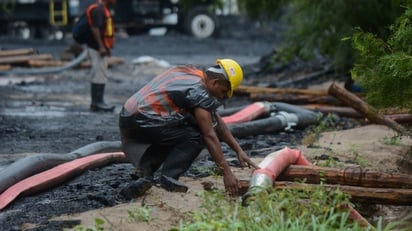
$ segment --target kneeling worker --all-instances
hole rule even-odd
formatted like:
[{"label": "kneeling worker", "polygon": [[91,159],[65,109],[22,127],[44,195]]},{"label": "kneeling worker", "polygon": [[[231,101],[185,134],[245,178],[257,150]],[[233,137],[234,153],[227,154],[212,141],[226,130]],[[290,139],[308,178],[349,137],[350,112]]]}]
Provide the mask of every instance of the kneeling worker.
[{"label": "kneeling worker", "polygon": [[[195,159],[199,155],[205,144],[214,161],[222,172],[225,189],[233,196],[238,195],[239,183],[225,159],[221,147],[220,140],[226,143],[236,152],[241,167],[248,167],[259,168],[248,157],[237,142],[221,118],[216,112],[217,107],[222,104],[218,101],[227,97],[231,97],[235,88],[243,81],[243,72],[239,64],[231,59],[218,59],[215,65],[210,67],[204,72],[192,66],[178,66],[170,69],[152,80],[126,101],[119,117],[119,124],[122,144],[122,148],[128,160],[135,166],[139,179],[121,191],[124,196],[130,198],[143,195],[152,185],[155,171],[163,164],[159,181],[161,187],[169,191],[185,192],[188,190],[187,186],[178,181],[179,177],[187,171]],[[142,143],[151,144],[144,152],[140,150]]]}]

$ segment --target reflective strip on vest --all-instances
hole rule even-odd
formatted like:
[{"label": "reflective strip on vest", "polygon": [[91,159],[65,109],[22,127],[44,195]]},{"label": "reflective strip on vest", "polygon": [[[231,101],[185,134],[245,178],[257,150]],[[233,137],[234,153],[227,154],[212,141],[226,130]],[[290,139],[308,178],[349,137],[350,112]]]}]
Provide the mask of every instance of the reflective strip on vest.
[{"label": "reflective strip on vest", "polygon": [[[103,5],[104,12],[105,16],[105,25],[104,32],[103,41],[107,49],[108,48],[113,48],[114,44],[114,27],[113,22],[110,11],[108,8]],[[96,4],[92,4],[87,8],[86,13],[87,18],[89,23],[89,26],[92,27],[93,23],[91,17],[91,11],[96,8],[101,4],[99,3],[94,3]]]},{"label": "reflective strip on vest", "polygon": [[[186,114],[186,110],[177,106],[168,95],[166,89],[168,83],[178,80],[191,79],[194,77],[204,78],[202,71],[183,67],[184,68],[175,68],[171,69],[160,75],[146,85],[136,94],[132,97],[125,103],[125,107],[129,112],[134,114],[138,111],[143,113],[152,111],[158,115],[163,116],[168,116],[174,114],[172,113]],[[156,90],[162,95],[156,94],[150,94]],[[140,101],[144,101],[144,105],[136,105]],[[140,98],[145,96],[145,98]]]}]

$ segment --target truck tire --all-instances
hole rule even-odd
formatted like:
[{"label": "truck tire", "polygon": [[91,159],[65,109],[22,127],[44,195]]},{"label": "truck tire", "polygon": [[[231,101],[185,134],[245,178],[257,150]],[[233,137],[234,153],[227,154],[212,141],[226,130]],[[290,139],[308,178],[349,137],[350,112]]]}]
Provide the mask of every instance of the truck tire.
[{"label": "truck tire", "polygon": [[218,21],[216,16],[212,13],[208,11],[207,7],[200,7],[190,10],[186,15],[184,24],[185,26],[185,31],[190,34],[200,39],[207,38],[212,36],[216,34],[218,29]]}]

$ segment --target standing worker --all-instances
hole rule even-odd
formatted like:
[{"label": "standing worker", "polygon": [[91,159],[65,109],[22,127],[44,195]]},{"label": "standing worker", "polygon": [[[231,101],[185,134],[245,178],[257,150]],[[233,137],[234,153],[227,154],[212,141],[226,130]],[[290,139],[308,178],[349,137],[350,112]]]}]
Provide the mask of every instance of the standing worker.
[{"label": "standing worker", "polygon": [[[222,104],[218,101],[227,97],[231,97],[235,88],[243,81],[243,72],[239,64],[231,59],[218,59],[215,66],[210,67],[204,72],[192,66],[180,66],[172,68],[156,77],[126,101],[120,113],[119,119],[122,147],[127,159],[135,166],[139,179],[132,183],[120,192],[128,199],[142,195],[152,186],[154,174],[162,164],[161,175],[158,180],[161,187],[169,191],[185,192],[188,190],[187,186],[178,181],[179,177],[188,170],[192,163],[202,150],[205,144],[214,161],[223,174],[223,180],[225,188],[232,196],[238,195],[239,183],[225,159],[221,147],[220,140],[226,143],[236,152],[241,167],[248,167],[259,168],[256,164],[251,161],[232,135],[230,131],[216,111],[217,107]],[[151,145],[144,151],[140,150],[143,143]]]},{"label": "standing worker", "polygon": [[115,4],[117,0],[99,0],[98,2],[90,5],[86,10],[87,20],[89,24],[92,36],[92,38],[87,42],[88,52],[91,62],[91,103],[90,107],[91,111],[113,111],[115,107],[108,105],[104,102],[104,94],[105,88],[108,78],[108,62],[107,58],[111,56],[111,50],[114,45],[114,26],[109,8]]}]

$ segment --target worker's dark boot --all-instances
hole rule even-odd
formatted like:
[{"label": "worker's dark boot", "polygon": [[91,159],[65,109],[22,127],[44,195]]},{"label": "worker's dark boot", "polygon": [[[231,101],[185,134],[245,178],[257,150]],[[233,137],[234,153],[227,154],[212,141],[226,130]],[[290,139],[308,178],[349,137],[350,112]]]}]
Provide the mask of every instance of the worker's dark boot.
[{"label": "worker's dark boot", "polygon": [[105,84],[98,84],[92,83],[91,86],[91,95],[92,101],[90,106],[90,110],[93,111],[97,112],[98,111],[111,112],[113,111],[115,107],[110,105],[107,105],[104,101],[104,94]]},{"label": "worker's dark boot", "polygon": [[126,188],[122,189],[120,193],[125,199],[130,200],[137,197],[143,196],[147,190],[148,190],[152,187],[152,183],[151,179],[145,177],[141,177],[143,178],[140,178],[134,182],[130,183]]},{"label": "worker's dark boot", "polygon": [[188,187],[179,181],[167,176],[163,175],[162,175],[159,180],[160,186],[166,190],[168,191],[175,192],[186,192],[188,191]]}]

